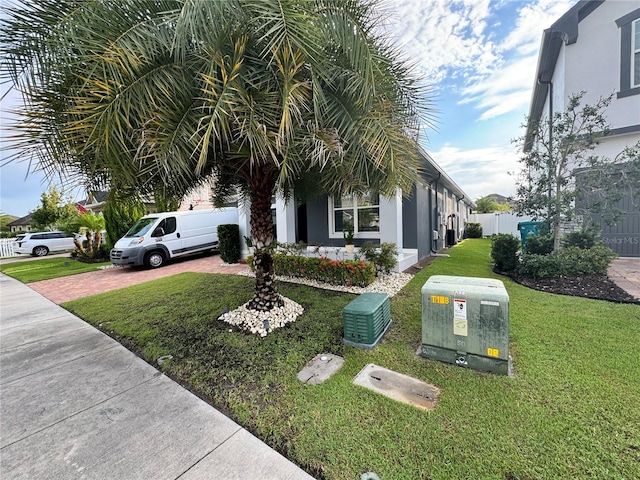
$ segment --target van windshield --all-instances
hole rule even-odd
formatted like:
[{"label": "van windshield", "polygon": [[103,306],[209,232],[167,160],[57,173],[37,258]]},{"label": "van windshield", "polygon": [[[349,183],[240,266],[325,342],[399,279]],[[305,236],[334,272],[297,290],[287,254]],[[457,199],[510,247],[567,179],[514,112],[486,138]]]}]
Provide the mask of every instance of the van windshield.
[{"label": "van windshield", "polygon": [[153,224],[157,221],[158,217],[154,217],[150,218],[142,218],[137,221],[129,230],[125,235],[125,238],[138,237],[145,235],[150,229]]}]

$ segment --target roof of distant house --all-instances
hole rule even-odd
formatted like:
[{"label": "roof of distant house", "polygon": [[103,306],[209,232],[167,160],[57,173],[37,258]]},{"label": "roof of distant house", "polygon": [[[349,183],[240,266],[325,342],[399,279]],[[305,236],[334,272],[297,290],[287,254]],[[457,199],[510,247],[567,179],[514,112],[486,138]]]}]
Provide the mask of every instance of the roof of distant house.
[{"label": "roof of distant house", "polygon": [[8,227],[17,226],[22,226],[31,225],[33,220],[32,221],[32,216],[33,215],[29,214],[28,215],[17,219],[7,224]]}]

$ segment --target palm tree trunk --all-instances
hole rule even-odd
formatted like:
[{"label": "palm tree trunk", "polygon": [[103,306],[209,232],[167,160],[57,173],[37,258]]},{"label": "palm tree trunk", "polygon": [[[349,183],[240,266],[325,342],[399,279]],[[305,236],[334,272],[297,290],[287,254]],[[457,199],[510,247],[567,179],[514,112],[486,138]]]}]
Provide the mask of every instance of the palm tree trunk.
[{"label": "palm tree trunk", "polygon": [[93,253],[93,236],[91,231],[87,231],[86,235],[87,241],[87,247],[89,255],[92,255]]},{"label": "palm tree trunk", "polygon": [[96,231],[94,235],[94,253],[96,253],[96,254],[100,251],[100,247],[102,242],[102,235],[101,231]]},{"label": "palm tree trunk", "polygon": [[75,236],[73,241],[75,246],[79,253],[85,253],[85,250],[81,243],[76,236]]},{"label": "palm tree trunk", "polygon": [[284,304],[278,293],[275,278],[274,265],[271,247],[274,241],[274,227],[271,212],[271,199],[275,184],[275,172],[263,168],[253,174],[250,183],[250,197],[251,201],[250,218],[250,223],[252,235],[252,242],[255,248],[254,261],[256,280],[254,298],[248,303],[251,310],[268,311]]}]

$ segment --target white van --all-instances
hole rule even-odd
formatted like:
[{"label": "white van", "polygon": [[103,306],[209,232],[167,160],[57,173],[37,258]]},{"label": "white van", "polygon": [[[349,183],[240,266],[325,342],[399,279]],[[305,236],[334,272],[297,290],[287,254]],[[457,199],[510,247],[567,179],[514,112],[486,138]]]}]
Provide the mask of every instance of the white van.
[{"label": "white van", "polygon": [[110,260],[115,265],[146,266],[152,268],[157,268],[163,265],[170,259],[194,253],[215,249],[218,245],[217,227],[221,224],[238,224],[238,213],[237,208],[229,208],[171,212],[166,212],[146,215],[137,221],[124,237],[117,241],[110,253]]}]

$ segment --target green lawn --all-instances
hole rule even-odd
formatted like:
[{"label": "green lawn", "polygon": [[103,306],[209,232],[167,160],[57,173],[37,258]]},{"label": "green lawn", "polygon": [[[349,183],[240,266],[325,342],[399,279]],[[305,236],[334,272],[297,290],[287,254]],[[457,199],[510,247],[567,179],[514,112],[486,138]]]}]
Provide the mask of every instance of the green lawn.
[{"label": "green lawn", "polygon": [[[343,346],[341,309],[355,296],[290,284],[281,284],[281,292],[304,306],[306,312],[297,322],[262,339],[239,332],[216,320],[225,307],[234,308],[250,298],[254,280],[237,276],[188,273],[66,303],[64,307],[119,339],[123,344],[153,364],[160,355],[171,354],[175,358],[161,367],[164,372],[180,381],[315,476],[327,479],[358,479],[363,472],[374,471],[383,479],[471,479],[640,478],[640,362],[638,356],[640,309],[637,305],[619,305],[600,301],[558,296],[531,290],[502,278],[510,296],[511,349],[516,375],[510,378],[468,370],[419,358],[415,354],[421,340],[421,287],[432,274],[497,277],[490,269],[488,240],[467,240],[450,250],[451,258],[438,258],[422,271],[392,301],[393,326],[373,351]],[[352,379],[369,362],[436,384],[442,390],[438,406],[431,413],[397,402],[352,384]],[[344,356],[346,364],[332,379],[316,387],[299,383],[295,375],[310,358],[324,351]]]},{"label": "green lawn", "polygon": [[111,265],[110,262],[95,263],[91,264],[85,263],[66,257],[57,257],[9,263],[0,266],[0,272],[12,277],[24,283],[28,283],[98,270],[99,266]]}]

